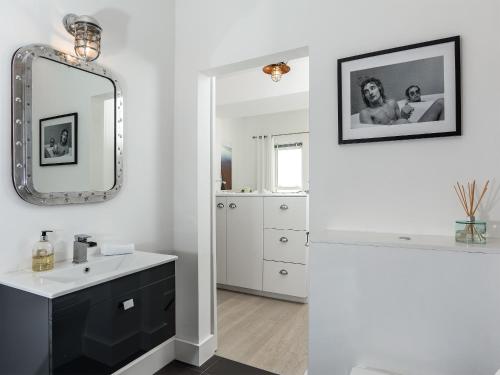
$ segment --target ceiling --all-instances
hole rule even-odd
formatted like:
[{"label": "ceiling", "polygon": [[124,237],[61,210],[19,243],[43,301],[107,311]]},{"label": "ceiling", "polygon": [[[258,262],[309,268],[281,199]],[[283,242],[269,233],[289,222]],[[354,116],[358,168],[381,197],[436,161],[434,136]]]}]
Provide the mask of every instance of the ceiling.
[{"label": "ceiling", "polygon": [[308,109],[309,103],[309,57],[304,57],[288,61],[288,64],[291,68],[290,72],[282,77],[279,82],[273,82],[269,75],[264,74],[261,67],[241,71],[217,77],[216,82],[216,105],[217,117],[228,118],[244,117],[304,109]]}]

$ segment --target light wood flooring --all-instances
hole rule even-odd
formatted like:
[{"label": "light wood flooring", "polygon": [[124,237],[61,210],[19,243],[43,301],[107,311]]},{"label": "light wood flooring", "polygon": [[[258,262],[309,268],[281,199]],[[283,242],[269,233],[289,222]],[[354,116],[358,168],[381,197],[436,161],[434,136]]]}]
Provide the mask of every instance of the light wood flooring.
[{"label": "light wood flooring", "polygon": [[282,375],[303,375],[307,368],[308,354],[308,305],[255,296],[218,289],[218,346],[217,355],[223,357]]}]

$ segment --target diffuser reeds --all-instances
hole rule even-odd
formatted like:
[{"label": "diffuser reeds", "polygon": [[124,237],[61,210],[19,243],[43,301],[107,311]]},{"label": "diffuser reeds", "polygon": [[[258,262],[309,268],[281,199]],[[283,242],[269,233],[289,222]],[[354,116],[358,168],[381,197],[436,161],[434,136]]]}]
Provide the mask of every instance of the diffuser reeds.
[{"label": "diffuser reeds", "polygon": [[467,192],[464,186],[458,182],[454,187],[455,191],[464,210],[470,221],[474,221],[476,212],[487,190],[488,191],[489,179],[485,184],[479,197],[476,202],[476,181],[471,182],[467,182]]}]

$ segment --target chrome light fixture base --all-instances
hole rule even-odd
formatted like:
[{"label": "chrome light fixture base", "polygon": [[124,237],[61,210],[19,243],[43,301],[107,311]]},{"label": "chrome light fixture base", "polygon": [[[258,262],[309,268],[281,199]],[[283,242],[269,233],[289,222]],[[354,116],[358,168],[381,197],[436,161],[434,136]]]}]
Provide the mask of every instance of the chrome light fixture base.
[{"label": "chrome light fixture base", "polygon": [[102,28],[99,22],[93,17],[85,15],[79,16],[75,14],[70,13],[63,17],[63,24],[68,33],[69,33],[74,36],[75,34],[75,24],[80,22],[90,24],[98,28],[102,31]]}]

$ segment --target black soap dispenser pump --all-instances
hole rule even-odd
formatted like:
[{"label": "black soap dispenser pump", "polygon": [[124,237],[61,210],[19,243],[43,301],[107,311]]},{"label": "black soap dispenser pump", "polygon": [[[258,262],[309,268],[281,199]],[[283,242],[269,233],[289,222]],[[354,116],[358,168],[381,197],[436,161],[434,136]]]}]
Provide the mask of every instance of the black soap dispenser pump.
[{"label": "black soap dispenser pump", "polygon": [[41,236],[39,241],[34,244],[32,255],[32,269],[34,272],[47,271],[53,269],[54,265],[54,253],[52,244],[48,240],[47,232],[53,232],[49,230],[45,230],[41,232]]}]

